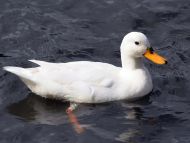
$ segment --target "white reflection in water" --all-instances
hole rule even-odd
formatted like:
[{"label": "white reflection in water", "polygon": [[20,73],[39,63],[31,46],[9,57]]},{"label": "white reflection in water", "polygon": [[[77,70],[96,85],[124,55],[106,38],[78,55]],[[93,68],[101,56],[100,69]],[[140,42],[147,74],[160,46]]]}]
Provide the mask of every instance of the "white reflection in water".
[{"label": "white reflection in water", "polygon": [[[125,110],[118,114],[111,113],[111,121],[105,122],[105,124],[109,124],[105,127],[102,127],[95,122],[97,121],[92,118],[97,115],[97,118],[104,118],[101,120],[105,120],[109,117],[104,117],[107,112],[109,112],[106,107],[110,107],[112,103],[101,106],[103,105],[97,105],[95,109],[92,105],[80,105],[79,109],[75,111],[75,113],[81,125],[81,127],[85,129],[85,132],[91,132],[96,136],[106,139],[111,140],[116,139],[114,140],[125,142],[123,141],[128,141],[136,136],[141,133],[136,128],[132,128],[127,125],[134,124],[136,123],[131,121],[140,119],[143,113],[141,110],[141,105],[138,104],[119,102],[120,103],[115,105],[120,107],[117,108],[124,108]],[[7,106],[8,112],[17,116],[22,120],[36,124],[58,125],[65,124],[70,124],[68,118],[68,117],[65,111],[66,109],[69,105],[69,103],[64,103],[60,101],[50,100],[44,99],[35,95],[32,94],[23,100],[16,103],[14,103],[8,107]],[[109,129],[110,123],[111,125],[113,121],[115,125],[119,127],[124,125],[127,127],[126,130],[121,129],[121,132],[118,132],[113,129],[114,130],[107,129],[108,126]],[[85,118],[89,118],[88,124],[85,123]]]}]

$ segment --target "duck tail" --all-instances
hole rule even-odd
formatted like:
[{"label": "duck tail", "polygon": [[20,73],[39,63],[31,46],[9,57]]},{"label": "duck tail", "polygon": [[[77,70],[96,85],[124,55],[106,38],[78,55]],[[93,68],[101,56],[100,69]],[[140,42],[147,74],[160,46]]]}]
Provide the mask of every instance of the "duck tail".
[{"label": "duck tail", "polygon": [[23,82],[28,85],[29,84],[34,84],[35,82],[34,77],[32,76],[30,71],[26,69],[20,67],[6,66],[7,67],[3,67],[3,69],[16,75],[20,77]]}]

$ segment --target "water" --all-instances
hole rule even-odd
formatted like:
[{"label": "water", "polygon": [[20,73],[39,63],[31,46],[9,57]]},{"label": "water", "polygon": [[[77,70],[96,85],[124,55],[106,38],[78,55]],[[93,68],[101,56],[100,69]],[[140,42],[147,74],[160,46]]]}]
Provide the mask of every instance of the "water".
[{"label": "water", "polygon": [[15,76],[0,69],[0,143],[62,143],[66,142],[73,143],[75,142],[80,143],[88,142],[95,143],[103,143],[107,142],[112,143],[120,142],[137,143],[189,143],[190,139],[189,135],[190,129],[190,98],[189,94],[190,76],[189,72],[190,66],[190,52],[189,48],[190,40],[190,1],[184,0],[130,0],[126,1],[116,0],[103,0],[99,1],[93,0],[28,0],[10,1],[1,0],[0,5],[0,66],[12,65],[26,67],[36,66],[26,60],[29,59],[35,59],[44,60],[52,62],[65,62],[79,60],[86,60],[106,62],[119,66],[121,65],[120,60],[119,46],[124,35],[131,31],[140,31],[146,34],[149,38],[152,45],[156,51],[168,59],[168,65],[164,66],[155,65],[150,62],[145,60],[146,65],[150,71],[152,75],[154,83],[154,90],[149,96],[137,102],[129,103],[123,101],[110,103],[99,105],[83,105],[76,111],[76,115],[81,124],[85,129],[84,134],[77,134],[68,120],[65,110],[69,103],[43,99],[31,93],[21,81]]}]

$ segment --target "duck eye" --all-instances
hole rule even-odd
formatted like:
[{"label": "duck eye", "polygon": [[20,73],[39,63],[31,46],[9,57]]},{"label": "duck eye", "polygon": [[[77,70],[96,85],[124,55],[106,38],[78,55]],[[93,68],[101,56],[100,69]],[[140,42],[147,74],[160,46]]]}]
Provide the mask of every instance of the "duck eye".
[{"label": "duck eye", "polygon": [[139,45],[139,42],[135,41],[135,44],[138,45]]}]

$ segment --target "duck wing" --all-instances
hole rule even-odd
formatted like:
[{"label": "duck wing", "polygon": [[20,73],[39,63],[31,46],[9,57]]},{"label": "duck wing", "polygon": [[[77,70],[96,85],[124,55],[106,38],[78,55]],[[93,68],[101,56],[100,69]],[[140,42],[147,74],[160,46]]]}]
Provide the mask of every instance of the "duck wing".
[{"label": "duck wing", "polygon": [[37,67],[38,71],[38,76],[55,81],[56,81],[63,84],[67,84],[78,81],[83,82],[91,83],[92,84],[96,84],[100,86],[110,86],[113,82],[114,78],[115,79],[118,72],[119,68],[114,66],[110,64],[97,62],[79,61],[78,62],[58,63],[51,63],[42,61],[34,60],[29,60],[41,66]]},{"label": "duck wing", "polygon": [[36,64],[37,62],[40,66],[36,68],[37,71],[36,78],[41,80],[42,81],[46,81],[45,83],[49,82],[52,86],[47,88],[45,84],[44,89],[45,91],[45,87],[48,93],[54,94],[55,92],[60,93],[56,96],[62,96],[64,99],[75,102],[91,103],[96,102],[102,102],[107,101],[110,95],[112,90],[110,90],[115,84],[117,81],[117,77],[119,69],[119,68],[109,64],[97,62],[79,61],[80,62],[58,63],[51,63],[40,61],[35,62]]}]

